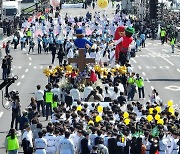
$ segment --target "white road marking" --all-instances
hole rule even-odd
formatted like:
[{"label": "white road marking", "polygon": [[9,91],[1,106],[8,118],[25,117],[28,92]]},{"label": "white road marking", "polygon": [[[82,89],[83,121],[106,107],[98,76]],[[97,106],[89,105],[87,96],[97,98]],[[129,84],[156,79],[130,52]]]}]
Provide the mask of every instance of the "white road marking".
[{"label": "white road marking", "polygon": [[154,87],[152,86],[150,86],[153,91],[154,89]]},{"label": "white road marking", "polygon": [[146,66],[147,69],[156,69],[156,67],[154,66]]},{"label": "white road marking", "polygon": [[26,69],[25,72],[28,72],[28,69]]},{"label": "white road marking", "polygon": [[9,101],[8,100],[5,104],[5,106],[8,106],[9,105]]},{"label": "white road marking", "polygon": [[142,69],[142,67],[140,66],[137,67],[140,69]]},{"label": "white road marking", "polygon": [[0,118],[1,118],[4,112],[0,112]]},{"label": "white road marking", "polygon": [[168,51],[164,49],[161,50],[168,53]]},{"label": "white road marking", "polygon": [[158,46],[158,44],[153,44],[153,46]]},{"label": "white road marking", "polygon": [[31,63],[29,63],[29,66],[31,66]]},{"label": "white road marking", "polygon": [[34,69],[36,69],[36,66],[34,66]]},{"label": "white road marking", "polygon": [[174,66],[174,64],[164,57],[160,57],[169,63],[170,65]]},{"label": "white road marking", "polygon": [[23,79],[25,76],[26,75],[22,75],[21,78]]},{"label": "white road marking", "polygon": [[20,82],[18,82],[17,85],[18,86],[22,83]]},{"label": "white road marking", "polygon": [[180,69],[177,69],[178,72],[180,72]]},{"label": "white road marking", "polygon": [[29,56],[29,60],[32,60],[31,56],[30,58]]},{"label": "white road marking", "polygon": [[20,69],[23,67],[19,66],[19,70]]},{"label": "white road marking", "polygon": [[148,78],[146,78],[147,82],[150,82]]},{"label": "white road marking", "polygon": [[137,63],[135,59],[133,58],[131,58],[134,63]]},{"label": "white road marking", "polygon": [[146,76],[145,72],[142,72],[143,75]]},{"label": "white road marking", "polygon": [[169,66],[159,66],[160,69],[169,69]]}]

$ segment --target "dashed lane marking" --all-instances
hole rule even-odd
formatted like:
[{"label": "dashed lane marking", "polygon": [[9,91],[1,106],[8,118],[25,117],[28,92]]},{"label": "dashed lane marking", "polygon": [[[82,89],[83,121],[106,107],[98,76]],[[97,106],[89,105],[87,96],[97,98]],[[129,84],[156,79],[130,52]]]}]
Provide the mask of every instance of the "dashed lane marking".
[{"label": "dashed lane marking", "polygon": [[147,69],[156,69],[156,67],[154,66],[146,66]]},{"label": "dashed lane marking", "polygon": [[178,72],[180,72],[180,69],[177,69]]},{"label": "dashed lane marking", "polygon": [[28,69],[26,69],[25,72],[28,72]]},{"label": "dashed lane marking", "polygon": [[29,56],[29,60],[32,60],[31,56],[30,58]]},{"label": "dashed lane marking", "polygon": [[0,112],[0,118],[1,118],[4,112]]},{"label": "dashed lane marking", "polygon": [[164,49],[161,50],[165,52],[168,53],[168,51]]},{"label": "dashed lane marking", "polygon": [[133,58],[131,58],[134,63],[137,63],[135,59]]},{"label": "dashed lane marking", "polygon": [[160,69],[169,69],[169,66],[159,66]]},{"label": "dashed lane marking", "polygon": [[170,61],[164,57],[160,57],[169,63],[170,65],[174,66],[174,64]]},{"label": "dashed lane marking", "polygon": [[22,75],[21,78],[23,79],[25,76],[26,75]]},{"label": "dashed lane marking", "polygon": [[140,66],[137,67],[140,69],[142,69],[142,67]]},{"label": "dashed lane marking", "polygon": [[20,82],[18,82],[17,85],[18,86],[22,83]]},{"label": "dashed lane marking", "polygon": [[29,63],[29,66],[33,65],[31,64],[33,63]]},{"label": "dashed lane marking", "polygon": [[143,76],[147,75],[145,73],[145,72],[142,72]]}]

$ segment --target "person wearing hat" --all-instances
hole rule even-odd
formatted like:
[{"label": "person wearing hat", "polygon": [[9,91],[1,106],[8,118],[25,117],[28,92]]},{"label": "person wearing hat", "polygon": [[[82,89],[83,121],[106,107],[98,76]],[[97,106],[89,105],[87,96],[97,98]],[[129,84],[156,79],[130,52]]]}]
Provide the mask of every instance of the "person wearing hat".
[{"label": "person wearing hat", "polygon": [[[117,40],[118,40],[125,35],[125,27],[124,26],[120,26],[116,29],[114,37],[115,42]],[[120,43],[116,45],[115,54],[115,58],[118,62],[119,56],[119,54],[121,47],[122,44]]]},{"label": "person wearing hat", "polygon": [[121,47],[119,55],[119,61],[123,67],[124,64],[125,66],[125,64],[127,60],[127,54],[129,50],[130,45],[133,41],[132,35],[134,34],[134,28],[130,27],[127,27],[125,30],[125,36],[121,37],[120,39],[115,42],[115,45],[119,45],[117,44],[121,43]]},{"label": "person wearing hat", "polygon": [[88,40],[87,39],[83,37],[83,30],[81,28],[77,28],[79,29],[76,29],[76,35],[77,37],[74,42],[75,46],[79,49],[80,48],[85,48],[87,44],[88,44],[91,48],[93,44]]}]

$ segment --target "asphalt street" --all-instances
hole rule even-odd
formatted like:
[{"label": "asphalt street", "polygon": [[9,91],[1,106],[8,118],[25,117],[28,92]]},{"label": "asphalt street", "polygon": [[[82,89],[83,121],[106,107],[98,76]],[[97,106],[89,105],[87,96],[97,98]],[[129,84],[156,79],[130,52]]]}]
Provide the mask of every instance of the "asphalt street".
[{"label": "asphalt street", "polygon": [[[148,96],[154,88],[159,92],[159,94],[165,104],[169,100],[173,100],[176,104],[180,105],[180,100],[179,96],[180,88],[180,51],[176,48],[174,54],[171,53],[171,48],[168,44],[162,45],[159,40],[146,40],[146,48],[144,48],[138,52],[136,57],[131,59],[131,63],[133,67],[135,72],[140,74],[145,80],[145,89],[146,99],[144,102],[149,100]],[[28,51],[21,51],[18,46],[18,50],[11,49],[11,54],[13,57],[12,72],[14,75],[18,75],[19,79],[9,88],[9,91],[14,90],[19,91],[20,95],[20,102],[22,106],[22,110],[30,104],[30,99],[33,95],[36,89],[36,85],[40,84],[43,89],[47,82],[47,79],[43,73],[43,69],[48,67],[51,63],[51,54],[44,54],[44,51],[41,55],[37,55],[37,50],[35,50],[35,54],[27,54]],[[4,154],[5,152],[3,148],[4,140],[7,133],[10,128],[11,115],[11,111],[5,110],[0,104],[0,153]],[[86,11],[82,9],[67,9],[62,11],[63,16],[67,12],[71,14],[76,15],[84,14]],[[92,12],[97,11],[101,11],[96,8],[95,10],[90,9],[88,10]],[[58,60],[56,59],[54,66],[58,65]],[[113,14],[113,10],[109,11],[108,10],[108,14]],[[135,99],[138,100],[137,93]],[[9,104],[5,100],[6,105]],[[40,119],[43,121],[46,119]]]}]

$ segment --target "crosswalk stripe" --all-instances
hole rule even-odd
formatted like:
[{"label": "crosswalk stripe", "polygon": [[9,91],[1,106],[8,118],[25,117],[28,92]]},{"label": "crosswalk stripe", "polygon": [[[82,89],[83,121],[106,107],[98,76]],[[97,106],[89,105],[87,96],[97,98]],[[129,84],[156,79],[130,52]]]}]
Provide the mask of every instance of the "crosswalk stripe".
[{"label": "crosswalk stripe", "polygon": [[0,112],[0,118],[1,118],[4,112]]}]

